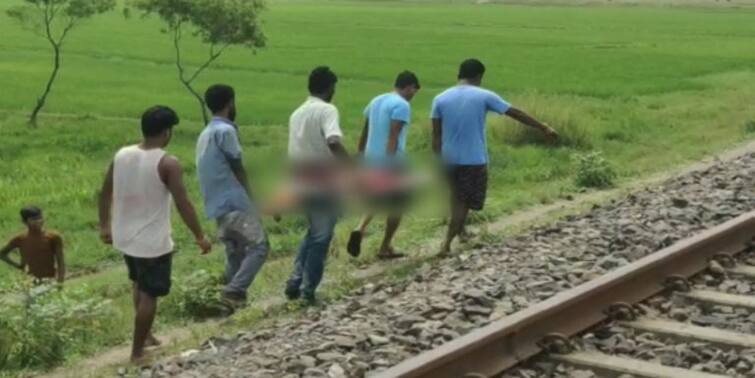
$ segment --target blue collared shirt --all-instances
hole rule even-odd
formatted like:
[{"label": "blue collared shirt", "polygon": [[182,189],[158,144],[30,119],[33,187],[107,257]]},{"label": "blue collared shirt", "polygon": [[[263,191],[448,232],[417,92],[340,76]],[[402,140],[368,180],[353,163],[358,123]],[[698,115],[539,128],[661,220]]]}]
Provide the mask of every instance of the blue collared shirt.
[{"label": "blue collared shirt", "polygon": [[249,209],[251,204],[248,194],[231,169],[230,160],[242,160],[242,150],[239,140],[237,128],[231,121],[218,117],[214,117],[199,136],[196,149],[196,162],[200,188],[204,199],[205,211],[209,218],[216,219],[233,211],[245,211]]}]

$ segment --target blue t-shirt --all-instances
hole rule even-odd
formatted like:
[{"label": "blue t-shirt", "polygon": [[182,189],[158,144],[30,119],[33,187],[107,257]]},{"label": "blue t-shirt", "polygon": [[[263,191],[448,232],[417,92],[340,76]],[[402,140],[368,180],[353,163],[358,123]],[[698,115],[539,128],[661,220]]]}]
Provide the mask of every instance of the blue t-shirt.
[{"label": "blue t-shirt", "polygon": [[491,91],[470,85],[458,85],[447,90],[436,97],[433,102],[431,115],[432,119],[440,119],[442,123],[442,153],[444,161],[449,164],[466,165],[482,165],[487,164],[488,160],[486,141],[486,116],[488,111],[503,114],[510,109],[510,104]]},{"label": "blue t-shirt", "polygon": [[[410,103],[394,92],[375,97],[366,108],[364,114],[368,121],[368,136],[365,151],[365,157],[367,164],[376,165],[381,165],[393,163],[402,160],[405,154],[408,129],[410,121]],[[387,148],[390,135],[391,125],[393,121],[401,121],[404,125],[399,134],[398,143],[395,158],[392,158],[387,155]]]},{"label": "blue t-shirt", "polygon": [[197,172],[205,206],[205,210],[209,218],[216,219],[233,211],[245,211],[250,208],[251,202],[246,191],[231,169],[230,160],[240,160],[242,156],[242,149],[240,144],[236,127],[229,121],[215,116],[199,136],[196,149],[196,156]]}]

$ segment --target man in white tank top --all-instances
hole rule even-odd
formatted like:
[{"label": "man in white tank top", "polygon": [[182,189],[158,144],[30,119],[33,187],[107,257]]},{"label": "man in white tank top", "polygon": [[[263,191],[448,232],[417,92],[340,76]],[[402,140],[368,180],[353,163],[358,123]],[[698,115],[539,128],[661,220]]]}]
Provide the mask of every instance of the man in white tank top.
[{"label": "man in white tank top", "polygon": [[157,307],[157,298],[168,294],[171,286],[171,269],[174,244],[171,235],[171,197],[174,201],[184,222],[194,235],[203,255],[210,252],[211,244],[205,237],[183,182],[181,165],[175,157],[167,154],[163,149],[170,143],[173,127],[179,123],[178,117],[172,109],[162,106],[156,106],[147,110],[142,116],[141,125],[144,139],[140,144],[126,147],[118,151],[106,175],[100,196],[99,208],[100,231],[102,240],[123,253],[130,279],[133,283],[133,295],[135,310],[135,324],[131,360],[137,363],[143,360],[145,346],[160,344],[151,333]]}]

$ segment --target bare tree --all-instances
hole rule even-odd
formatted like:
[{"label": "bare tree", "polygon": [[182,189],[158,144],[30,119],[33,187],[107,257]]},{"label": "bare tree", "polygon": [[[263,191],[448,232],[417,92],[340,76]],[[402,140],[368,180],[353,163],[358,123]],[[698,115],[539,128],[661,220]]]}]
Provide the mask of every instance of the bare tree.
[{"label": "bare tree", "polygon": [[46,39],[52,48],[53,56],[53,63],[52,70],[42,93],[39,97],[29,119],[29,125],[36,128],[38,115],[44,106],[59,72],[61,64],[62,47],[71,30],[78,26],[84,21],[96,15],[112,10],[115,6],[116,0],[24,0],[25,4],[7,10],[8,16],[19,21],[23,27]]},{"label": "bare tree", "polygon": [[[264,9],[264,2],[260,0],[133,0],[131,5],[147,14],[156,14],[168,27],[164,30],[172,38],[179,81],[196,99],[199,104],[203,120],[206,124],[209,120],[203,96],[191,84],[220,57],[227,47],[237,45],[253,49],[265,46],[265,37],[259,26],[258,14]],[[182,54],[182,40],[186,32],[199,37],[206,46],[208,53],[203,63],[192,69],[188,67]]]}]

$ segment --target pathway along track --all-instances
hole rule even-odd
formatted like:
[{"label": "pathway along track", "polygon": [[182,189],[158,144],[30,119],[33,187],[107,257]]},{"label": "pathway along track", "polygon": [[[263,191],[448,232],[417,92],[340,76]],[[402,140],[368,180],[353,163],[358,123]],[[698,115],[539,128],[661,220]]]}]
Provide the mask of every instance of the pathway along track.
[{"label": "pathway along track", "polygon": [[[656,359],[653,355],[643,359],[629,358],[630,350],[621,353],[621,348],[601,348],[602,342],[593,342],[594,348],[574,347],[574,337],[605,323],[621,331],[633,330],[699,341],[703,343],[726,346],[729,350],[748,349],[755,350],[755,335],[709,327],[703,327],[644,315],[652,305],[638,305],[654,296],[663,295],[650,300],[662,307],[671,318],[685,321],[686,312],[674,311],[673,306],[692,301],[744,310],[744,318],[752,326],[755,297],[694,288],[688,279],[708,269],[718,276],[734,275],[755,281],[755,268],[737,264],[736,255],[750,249],[755,233],[755,212],[750,212],[586,283],[519,312],[503,318],[438,348],[424,353],[375,376],[381,378],[447,378],[504,376],[509,377],[594,377],[599,376],[685,378],[755,377],[754,359],[739,361],[737,366],[716,374],[699,370],[710,370],[700,363],[692,369],[645,361]],[[531,367],[516,367],[521,363],[537,355],[540,362]],[[576,344],[590,344],[596,333],[590,333]],[[716,278],[708,274],[705,279],[709,286],[716,286]],[[563,366],[579,367],[587,370],[569,371]],[[611,350],[615,355],[603,354],[599,349]],[[670,295],[678,299],[667,302]]]}]

